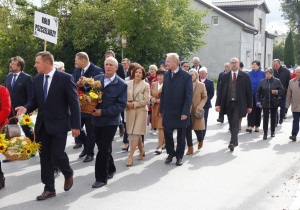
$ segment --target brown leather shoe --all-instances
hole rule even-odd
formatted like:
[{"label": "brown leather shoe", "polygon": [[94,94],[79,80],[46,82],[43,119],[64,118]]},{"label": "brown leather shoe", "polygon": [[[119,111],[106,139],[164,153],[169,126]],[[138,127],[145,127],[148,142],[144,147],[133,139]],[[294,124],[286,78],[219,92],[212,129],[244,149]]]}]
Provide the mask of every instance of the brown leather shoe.
[{"label": "brown leather shoe", "polygon": [[36,197],[37,200],[45,200],[49,198],[57,196],[56,195],[56,193],[54,192],[46,191],[45,190],[42,194]]},{"label": "brown leather shoe", "polygon": [[200,150],[203,146],[203,142],[205,140],[203,140],[199,142],[198,143],[198,150]]},{"label": "brown leather shoe", "polygon": [[73,148],[73,149],[77,149],[82,147],[82,143],[77,143]]},{"label": "brown leather shoe", "polygon": [[187,155],[193,154],[193,146],[188,146],[188,150],[186,154]]},{"label": "brown leather shoe", "polygon": [[69,191],[71,188],[73,184],[73,175],[68,179],[66,179],[64,185],[64,189],[65,191]]}]

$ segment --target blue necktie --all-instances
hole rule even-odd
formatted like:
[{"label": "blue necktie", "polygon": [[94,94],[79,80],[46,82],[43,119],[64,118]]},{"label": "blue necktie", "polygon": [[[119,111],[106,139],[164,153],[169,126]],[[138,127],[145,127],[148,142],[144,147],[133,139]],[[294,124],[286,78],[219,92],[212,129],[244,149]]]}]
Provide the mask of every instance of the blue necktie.
[{"label": "blue necktie", "polygon": [[49,75],[45,75],[44,91],[44,102],[46,102],[47,96],[48,82]]},{"label": "blue necktie", "polygon": [[12,90],[16,81],[16,78],[17,74],[14,74],[13,77],[12,86],[11,84]]},{"label": "blue necktie", "polygon": [[299,86],[300,88],[300,79],[298,79]]}]

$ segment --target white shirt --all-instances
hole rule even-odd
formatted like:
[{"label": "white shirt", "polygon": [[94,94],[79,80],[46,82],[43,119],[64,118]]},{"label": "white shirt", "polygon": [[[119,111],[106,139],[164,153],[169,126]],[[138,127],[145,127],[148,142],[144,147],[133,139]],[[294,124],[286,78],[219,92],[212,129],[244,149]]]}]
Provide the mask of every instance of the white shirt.
[{"label": "white shirt", "polygon": [[115,79],[116,75],[115,73],[111,78],[106,78],[106,77],[105,75],[104,82],[104,87],[105,87],[109,84]]},{"label": "white shirt", "polygon": [[162,88],[163,84],[164,83],[160,84],[158,81],[158,91]]},{"label": "white shirt", "polygon": [[85,73],[90,66],[90,61],[87,66],[84,68],[83,67],[83,71],[82,75]]},{"label": "white shirt", "polygon": [[176,70],[175,70],[173,74],[173,71],[171,70],[172,75],[171,76],[172,78],[174,73],[176,73],[179,71],[179,65]]},{"label": "white shirt", "polygon": [[201,81],[203,84],[206,80],[206,77],[205,79],[201,79]]},{"label": "white shirt", "polygon": [[231,71],[232,77],[232,82],[234,78],[234,73],[236,73],[236,79],[237,79],[239,71],[238,69],[236,72]]},{"label": "white shirt", "polygon": [[47,74],[44,74],[44,79],[43,86],[43,88],[46,80],[46,77],[45,76],[48,75],[49,75],[48,79],[47,94],[48,95],[49,90],[53,77],[54,74],[56,70],[55,68]]},{"label": "white shirt", "polygon": [[20,70],[18,73],[13,73],[12,79],[11,82],[11,86],[14,79],[14,75],[16,74],[17,75],[15,81],[16,81],[18,77],[21,72]]}]

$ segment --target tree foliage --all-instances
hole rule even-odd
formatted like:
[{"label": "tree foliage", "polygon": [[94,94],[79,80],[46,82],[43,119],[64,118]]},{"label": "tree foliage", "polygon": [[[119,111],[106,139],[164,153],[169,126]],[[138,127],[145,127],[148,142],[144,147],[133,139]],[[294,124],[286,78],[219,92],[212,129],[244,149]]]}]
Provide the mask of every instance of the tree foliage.
[{"label": "tree foliage", "polygon": [[273,59],[279,59],[283,61],[284,59],[284,43],[279,43],[281,44],[277,44],[273,46]]},{"label": "tree foliage", "polygon": [[299,50],[300,44],[300,1],[298,0],[281,0],[281,8],[283,12],[283,17],[287,20],[291,31],[294,32],[294,37],[295,51],[295,55],[297,63],[300,64],[300,48]]},{"label": "tree foliage", "polygon": [[2,83],[4,77],[8,72],[8,66],[10,62],[10,58],[18,55],[24,58],[26,64],[25,71],[31,75],[35,75],[36,71],[34,67],[35,55],[38,52],[43,50],[43,40],[33,36],[34,11],[36,10],[59,18],[59,23],[58,40],[57,45],[50,43],[47,44],[47,50],[53,54],[56,60],[65,62],[66,71],[71,73],[74,68],[74,62],[75,54],[80,51],[87,52],[91,61],[98,65],[104,62],[104,53],[109,49],[114,50],[120,62],[122,49],[121,42],[122,33],[127,35],[127,48],[124,49],[124,55],[130,59],[140,63],[142,65],[147,65],[151,63],[157,63],[161,60],[165,59],[165,54],[169,52],[177,52],[181,57],[186,57],[205,44],[201,39],[208,27],[208,25],[202,23],[202,17],[206,15],[207,11],[197,11],[191,7],[191,0],[42,0],[42,6],[38,7],[34,5],[28,0],[1,0],[0,5],[0,78]]},{"label": "tree foliage", "polygon": [[287,67],[293,67],[295,64],[295,57],[294,48],[292,32],[289,32],[287,37],[286,40],[284,50],[284,62]]}]

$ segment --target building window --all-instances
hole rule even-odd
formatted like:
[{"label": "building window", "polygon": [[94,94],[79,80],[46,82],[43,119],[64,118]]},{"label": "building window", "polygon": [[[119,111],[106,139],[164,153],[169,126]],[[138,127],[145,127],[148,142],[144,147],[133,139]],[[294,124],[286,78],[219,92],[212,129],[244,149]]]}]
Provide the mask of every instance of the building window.
[{"label": "building window", "polygon": [[262,31],[262,20],[263,19],[259,18],[259,28],[260,34]]},{"label": "building window", "polygon": [[213,16],[212,19],[212,25],[218,25],[218,16]]},{"label": "building window", "polygon": [[258,60],[261,60],[261,53],[258,53]]},{"label": "building window", "polygon": [[246,51],[246,68],[251,69],[251,59],[250,55],[251,51]]}]

